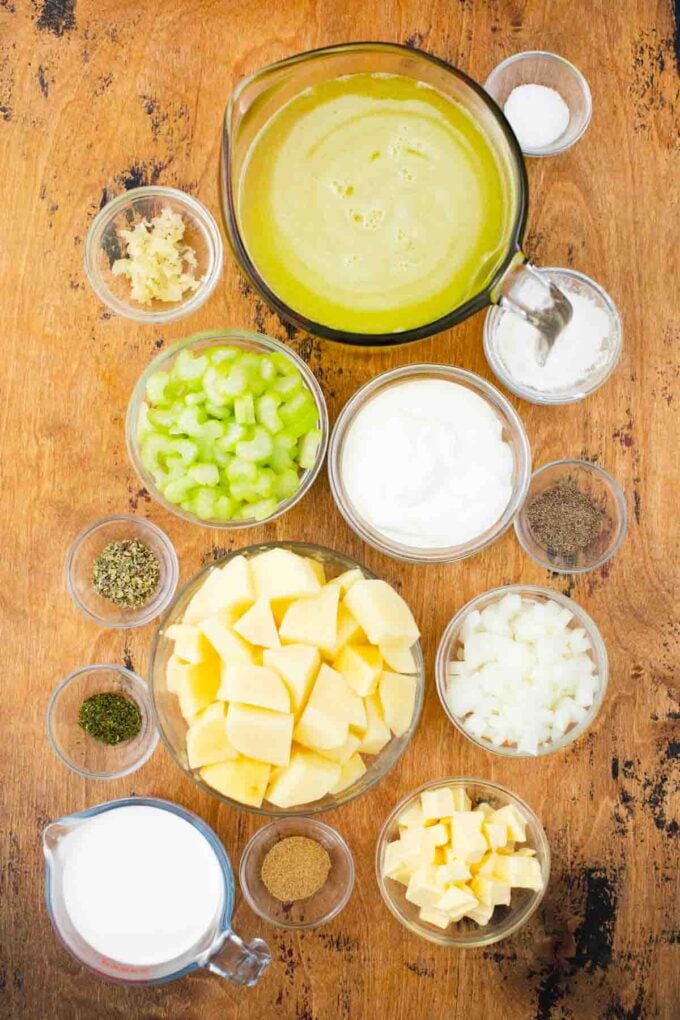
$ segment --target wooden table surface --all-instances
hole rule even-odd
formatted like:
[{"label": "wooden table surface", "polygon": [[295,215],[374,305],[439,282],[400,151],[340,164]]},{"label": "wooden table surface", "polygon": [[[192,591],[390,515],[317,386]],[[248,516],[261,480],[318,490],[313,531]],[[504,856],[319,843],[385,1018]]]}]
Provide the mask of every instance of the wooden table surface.
[{"label": "wooden table surface", "polygon": [[[391,3],[236,0],[0,0],[0,177],[3,194],[0,246],[0,323],[3,348],[2,585],[0,592],[6,662],[0,697],[0,1016],[75,1020],[112,1017],[364,1020],[371,1017],[539,1020],[678,1017],[677,913],[678,697],[672,678],[679,647],[677,554],[680,534],[677,491],[680,321],[678,309],[678,175],[680,144],[675,26],[671,0],[405,0]],[[536,466],[558,457],[585,457],[611,471],[625,489],[630,520],[627,540],[613,563],[579,578],[550,576],[524,557],[511,532],[472,561],[439,567],[400,565],[363,546],[336,511],[324,476],[301,505],[279,521],[235,538],[184,523],[149,501],[126,457],[122,425],[131,386],[158,349],[193,330],[241,325],[287,339],[284,327],[245,286],[229,254],[217,293],[192,319],[156,330],[113,317],[90,292],[82,270],[83,239],[99,206],[124,189],[153,181],[196,193],[218,215],[217,175],[222,113],[238,78],[274,60],[320,45],[367,38],[400,41],[444,57],[481,80],[512,52],[539,47],[563,54],[582,68],[592,88],[595,112],[586,137],[566,155],[528,163],[531,198],[526,250],[537,263],[578,268],[602,283],[622,310],[625,352],[613,379],[585,403],[551,410],[513,400],[525,420]],[[81,664],[111,660],[146,673],[152,626],[125,634],[100,629],[77,613],[64,590],[63,563],[68,544],[83,527],[101,515],[127,511],[150,518],[166,530],[179,551],[182,581],[215,556],[254,539],[306,539],[343,550],[402,588],[424,630],[428,694],[420,726],[403,760],[370,794],[328,817],[353,847],[359,877],[349,906],[330,926],[302,934],[285,934],[258,921],[239,896],[233,924],[243,936],[264,935],[274,962],[256,989],[244,990],[203,972],[167,986],[136,990],[102,983],[66,954],[50,929],[43,901],[42,827],[60,816],[131,792],[165,796],[196,811],[216,830],[235,863],[260,820],[199,792],[160,746],[148,765],[128,779],[111,783],[87,781],[68,772],[50,752],[43,727],[46,704],[56,681]],[[536,761],[505,761],[483,752],[454,732],[437,702],[433,673],[434,650],[446,622],[470,597],[495,585],[522,580],[570,594],[594,616],[608,645],[612,675],[604,708],[589,734],[567,750]],[[520,934],[485,951],[448,952],[406,933],[382,905],[373,873],[374,844],[382,821],[397,800],[428,778],[472,774],[501,781],[529,802],[544,822],[553,853],[553,875],[543,906]],[[444,335],[409,347],[367,355],[295,335],[287,340],[310,363],[324,388],[332,419],[355,388],[377,373],[407,362],[448,361],[492,378],[482,353],[482,314]]]}]

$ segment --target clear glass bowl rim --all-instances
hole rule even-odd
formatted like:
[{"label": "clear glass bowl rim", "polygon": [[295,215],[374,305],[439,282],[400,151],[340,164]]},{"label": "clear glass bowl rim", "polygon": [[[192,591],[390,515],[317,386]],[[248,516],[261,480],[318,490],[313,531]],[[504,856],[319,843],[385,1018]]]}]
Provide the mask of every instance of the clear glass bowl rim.
[{"label": "clear glass bowl rim", "polygon": [[537,405],[564,405],[578,402],[593,394],[608,380],[619,362],[623,347],[623,325],[619,311],[609,293],[598,283],[587,275],[568,267],[534,267],[540,275],[555,273],[563,274],[592,287],[603,301],[615,324],[616,336],[608,363],[600,371],[591,383],[580,386],[576,389],[544,392],[522,384],[507,373],[495,349],[495,332],[503,314],[514,314],[498,305],[489,307],[485,315],[483,333],[484,352],[489,366],[499,382],[508,390],[522,399]]},{"label": "clear glass bowl rim", "polygon": [[[105,516],[97,520],[80,532],[69,548],[65,563],[66,586],[73,603],[83,615],[107,629],[129,629],[140,627],[163,613],[174,596],[177,588],[179,577],[179,562],[174,546],[164,531],[148,519],[127,514]],[[141,532],[150,531],[166,549],[170,563],[170,572],[168,576],[167,591],[164,598],[156,604],[154,600],[141,607],[139,614],[125,621],[112,621],[93,612],[79,599],[72,578],[73,562],[80,547],[87,538],[102,527],[115,523],[135,525]]]},{"label": "clear glass bowl rim", "polygon": [[307,825],[320,830],[338,846],[348,866],[348,879],[342,895],[332,909],[316,921],[298,924],[288,923],[274,918],[260,907],[252,894],[246,874],[246,870],[249,859],[268,831],[284,822],[295,823],[296,818],[287,816],[272,820],[254,833],[243,850],[239,866],[239,886],[249,906],[256,914],[269,923],[280,928],[290,930],[305,930],[317,928],[329,922],[339,914],[347,904],[352,894],[355,883],[356,872],[353,855],[346,841],[337,830],[317,818],[307,818],[299,816]]},{"label": "clear glass bowl rim", "polygon": [[[159,737],[148,686],[140,676],[125,667],[108,663],[94,663],[75,670],[60,681],[50,696],[46,713],[46,725],[48,740],[51,748],[60,760],[71,770],[82,777],[90,779],[104,779],[109,780],[121,778],[136,771],[149,760],[158,745]],[[66,687],[84,674],[99,671],[118,673],[126,678],[136,689],[144,708],[149,729],[149,736],[138,759],[123,769],[110,772],[99,773],[80,768],[64,754],[53,732],[52,718],[59,698]]]},{"label": "clear glass bowl rim", "polygon": [[608,472],[598,465],[584,460],[566,458],[553,461],[539,467],[532,473],[529,488],[534,480],[549,469],[564,468],[590,471],[601,478],[605,485],[610,488],[619,511],[620,525],[616,539],[608,552],[590,565],[568,570],[557,566],[546,560],[539,559],[525,542],[524,531],[520,522],[526,501],[513,521],[516,538],[524,551],[538,565],[555,573],[563,575],[587,573],[605,564],[617,553],[625,538],[627,531],[628,516],[626,500],[619,484]]},{"label": "clear glass bowl rim", "polygon": [[531,158],[541,158],[557,155],[566,151],[579,141],[589,126],[592,115],[592,96],[590,88],[584,75],[573,63],[563,56],[549,51],[535,50],[528,50],[514,54],[501,61],[489,74],[483,87],[487,92],[489,85],[493,86],[496,75],[500,75],[505,69],[513,64],[529,58],[542,58],[561,65],[573,76],[579,86],[584,97],[586,112],[582,126],[572,139],[565,143],[537,149],[528,147],[522,150],[523,154]]},{"label": "clear glass bowl rim", "polygon": [[[222,273],[224,253],[222,238],[216,219],[205,205],[193,196],[176,188],[158,185],[145,185],[125,191],[108,202],[99,211],[88,228],[83,255],[84,270],[91,288],[99,299],[118,315],[141,323],[160,324],[177,320],[191,314],[204,304],[213,292]],[[185,207],[205,237],[210,254],[209,266],[201,284],[190,296],[164,310],[154,310],[150,311],[117,298],[101,281],[96,266],[96,254],[94,250],[106,225],[122,210],[132,205],[136,198],[165,198]]]},{"label": "clear glass bowl rim", "polygon": [[358,781],[357,789],[346,797],[347,791],[342,791],[334,802],[326,803],[319,801],[287,809],[263,806],[256,807],[239,802],[223,795],[205,783],[196,773],[186,769],[177,757],[170,738],[165,734],[156,702],[156,694],[153,679],[159,642],[177,604],[194,585],[212,569],[223,566],[236,555],[246,555],[274,548],[285,548],[304,555],[304,551],[316,551],[333,559],[343,561],[344,569],[360,568],[367,579],[377,579],[377,575],[352,557],[327,547],[313,543],[282,540],[258,543],[232,550],[223,557],[206,565],[182,586],[158,623],[151,644],[148,671],[149,680],[148,684],[155,722],[161,737],[174,763],[186,775],[202,790],[238,811],[246,812],[272,819],[294,818],[301,816],[311,817],[324,812],[340,808],[368,792],[394,768],[407,749],[415,733],[421,716],[425,693],[425,664],[420,640],[411,649],[418,665],[415,707],[410,727],[402,737],[393,739],[402,741],[401,749],[385,772],[376,771],[371,775],[372,767],[379,762],[383,752],[371,757],[366,772]]},{"label": "clear glass bowl rim", "polygon": [[[128,404],[125,426],[126,444],[129,458],[138,476],[156,502],[175,515],[195,525],[220,530],[239,530],[268,524],[280,517],[299,502],[312,487],[321,469],[329,441],[329,423],[327,406],[323,392],[313,372],[298,354],[283,343],[267,335],[243,329],[228,329],[224,330],[203,331],[177,341],[157,355],[138,378]],[[276,351],[289,358],[299,370],[306,385],[315,400],[322,436],[313,467],[307,470],[297,491],[290,497],[280,503],[275,513],[263,520],[227,521],[204,520],[166,500],[142,465],[138,450],[136,430],[140,406],[145,397],[146,383],[151,375],[162,368],[182,350],[207,342],[221,342],[240,347],[243,340],[249,349],[255,347],[264,353]]]},{"label": "clear glass bowl rim", "polygon": [[[472,777],[443,777],[426,782],[402,798],[393,809],[383,824],[376,843],[375,869],[378,886],[383,900],[394,917],[410,931],[429,941],[452,948],[479,948],[506,939],[516,932],[537,910],[545,894],[549,882],[551,861],[550,848],[543,826],[533,809],[517,795],[506,787],[491,780]],[[425,930],[402,915],[389,892],[381,870],[381,860],[384,847],[388,840],[388,833],[401,812],[424,791],[433,788],[453,785],[460,787],[479,786],[518,807],[535,826],[538,836],[537,852],[541,854],[541,867],[543,878],[543,889],[527,904],[527,908],[509,929],[501,935],[497,935],[481,926],[479,938],[472,936],[456,938],[443,931],[439,934],[433,930]]]},{"label": "clear glass bowl rim", "polygon": [[[437,649],[435,661],[435,678],[437,693],[442,707],[448,719],[465,738],[485,751],[507,758],[537,759],[561,750],[584,734],[597,717],[605,699],[608,683],[609,666],[606,646],[597,626],[589,615],[578,603],[561,593],[545,587],[525,584],[499,586],[481,593],[470,600],[454,615],[445,628]],[[456,718],[447,704],[446,691],[448,676],[448,665],[452,658],[452,643],[454,635],[467,615],[482,602],[491,603],[506,594],[516,594],[529,597],[534,596],[555,601],[574,615],[585,630],[591,642],[600,680],[600,685],[592,705],[582,721],[568,730],[560,741],[539,747],[536,755],[510,748],[497,747],[476,737],[465,729],[461,721]]]},{"label": "clear glass bowl rim", "polygon": [[[331,491],[338,509],[352,530],[366,543],[387,556],[404,562],[425,563],[446,563],[464,559],[481,551],[497,540],[509,528],[525,499],[531,479],[531,449],[522,419],[503,394],[484,378],[466,370],[445,364],[423,364],[403,366],[384,372],[370,380],[355,391],[340,411],[330,437],[327,467]],[[474,391],[501,414],[519,446],[518,474],[509,503],[498,521],[480,537],[458,546],[421,549],[393,542],[362,521],[342,492],[340,455],[343,442],[360,406],[380,389],[392,383],[425,376],[444,377]]]}]

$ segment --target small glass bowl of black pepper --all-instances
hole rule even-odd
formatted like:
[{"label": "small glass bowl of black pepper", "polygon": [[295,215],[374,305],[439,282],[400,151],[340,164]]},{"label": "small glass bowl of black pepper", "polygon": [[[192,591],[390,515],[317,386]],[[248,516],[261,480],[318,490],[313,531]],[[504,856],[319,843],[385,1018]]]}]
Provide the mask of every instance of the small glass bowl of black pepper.
[{"label": "small glass bowl of black pepper", "polygon": [[126,668],[112,664],[95,664],[79,669],[62,680],[51,696],[47,711],[46,724],[50,745],[61,761],[80,776],[98,779],[115,779],[132,773],[149,759],[156,747],[159,735],[155,725],[147,685],[140,677]]},{"label": "small glass bowl of black pepper", "polygon": [[525,502],[514,520],[515,532],[522,548],[540,566],[557,573],[574,574],[587,572],[602,566],[613,557],[623,542],[627,526],[627,510],[623,492],[615,480],[598,465],[586,461],[566,459],[548,463],[533,473]]},{"label": "small glass bowl of black pepper", "polygon": [[66,563],[66,585],[73,601],[84,615],[107,628],[124,629],[142,626],[162,613],[174,596],[179,578],[179,564],[174,548],[165,533],[149,520],[129,515],[116,515],[98,520],[79,535],[68,552]]},{"label": "small glass bowl of black pepper", "polygon": [[[320,821],[306,817],[279,818],[258,830],[245,847],[240,863],[239,881],[244,897],[253,911],[266,921],[278,927],[299,930],[319,927],[336,917],[349,901],[355,881],[355,869],[352,854],[346,842],[335,829]],[[330,860],[328,870],[323,867],[315,882],[319,853]],[[308,844],[306,850],[297,845],[286,848],[283,844],[291,839]],[[275,861],[270,855],[278,847],[282,852]],[[292,896],[290,900],[281,899],[286,895]]]}]

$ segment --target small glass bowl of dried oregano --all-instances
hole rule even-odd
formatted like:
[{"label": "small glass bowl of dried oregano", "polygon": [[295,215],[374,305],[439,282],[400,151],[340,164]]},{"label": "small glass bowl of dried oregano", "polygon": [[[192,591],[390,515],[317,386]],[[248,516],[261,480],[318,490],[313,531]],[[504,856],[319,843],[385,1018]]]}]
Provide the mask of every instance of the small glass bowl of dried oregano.
[{"label": "small glass bowl of dried oregano", "polygon": [[103,626],[111,628],[130,628],[143,625],[162,613],[174,596],[179,576],[178,560],[174,548],[165,534],[150,521],[130,515],[116,515],[99,520],[82,532],[69,551],[66,563],[66,581],[68,590],[76,606],[88,617]]},{"label": "small glass bowl of dried oregano", "polygon": [[147,686],[141,678],[126,668],[114,665],[98,664],[79,669],[64,679],[53,692],[47,711],[47,728],[50,745],[62,762],[81,776],[100,779],[119,778],[136,770],[151,756],[158,742],[158,731],[155,725]]},{"label": "small glass bowl of dried oregano", "polygon": [[622,543],[627,528],[627,513],[624,495],[615,480],[600,467],[587,461],[575,460],[561,460],[547,464],[533,473],[526,499],[514,522],[515,531],[522,548],[541,566],[557,573],[581,573],[600,567],[614,555]]},{"label": "small glass bowl of dried oregano", "polygon": [[252,909],[265,920],[279,927],[291,929],[313,928],[327,923],[342,910],[350,898],[354,884],[355,872],[352,854],[343,838],[329,825],[311,818],[281,818],[258,830],[246,846],[240,861],[239,880],[245,898]]}]

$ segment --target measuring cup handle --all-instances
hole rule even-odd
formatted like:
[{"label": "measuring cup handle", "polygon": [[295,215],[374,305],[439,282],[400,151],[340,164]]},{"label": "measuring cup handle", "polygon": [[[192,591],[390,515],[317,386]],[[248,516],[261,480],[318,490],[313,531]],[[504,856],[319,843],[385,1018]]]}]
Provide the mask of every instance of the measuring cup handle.
[{"label": "measuring cup handle", "polygon": [[533,266],[526,262],[523,253],[519,252],[492,293],[492,301],[526,320],[539,332],[536,354],[540,364],[544,364],[558,335],[571,319],[573,312],[572,305],[564,293]]},{"label": "measuring cup handle", "polygon": [[271,962],[271,953],[265,942],[258,938],[252,939],[250,943],[246,943],[232,931],[228,932],[219,952],[221,965],[210,959],[206,965],[208,970],[227,980],[248,986],[254,985]]}]

